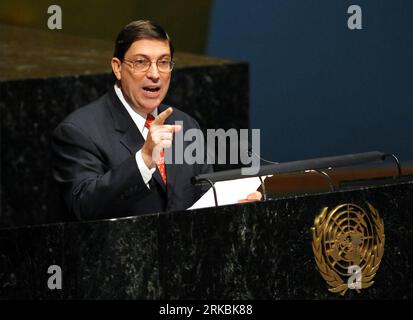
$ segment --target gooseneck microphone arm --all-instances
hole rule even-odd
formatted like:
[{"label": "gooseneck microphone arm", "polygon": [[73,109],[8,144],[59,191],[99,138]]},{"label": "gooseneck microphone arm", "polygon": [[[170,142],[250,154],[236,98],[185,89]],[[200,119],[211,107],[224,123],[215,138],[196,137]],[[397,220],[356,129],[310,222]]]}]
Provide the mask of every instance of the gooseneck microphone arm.
[{"label": "gooseneck microphone arm", "polygon": [[[249,142],[248,145],[248,150],[249,156],[253,156],[253,155],[258,159],[267,163],[272,164],[279,164],[279,162],[274,162],[263,158],[253,150],[252,146]],[[265,180],[264,182],[261,176],[258,176],[260,180],[262,188],[263,194],[263,200],[265,201],[268,199],[265,184]]]},{"label": "gooseneck microphone arm", "polygon": [[204,178],[200,180],[200,183],[204,181],[208,183],[211,187],[213,190],[214,200],[216,208],[218,205],[216,189],[214,184],[211,180],[207,178]]},{"label": "gooseneck microphone arm", "polygon": [[323,176],[323,177],[327,178],[330,188],[330,189],[332,192],[336,191],[336,189],[332,179],[325,171],[318,169],[312,169],[308,170],[305,170],[305,172],[314,172],[318,174]]},{"label": "gooseneck microphone arm", "polygon": [[383,156],[383,160],[388,157],[394,158],[392,159],[395,161],[398,171],[398,176],[399,178],[402,174],[401,166],[399,161],[397,157],[393,154],[389,154],[391,153],[387,154],[384,154]]},{"label": "gooseneck microphone arm", "polygon": [[264,181],[263,181],[261,176],[259,176],[259,180],[260,179],[263,192],[263,199],[264,201],[267,200],[267,196],[266,189]]}]

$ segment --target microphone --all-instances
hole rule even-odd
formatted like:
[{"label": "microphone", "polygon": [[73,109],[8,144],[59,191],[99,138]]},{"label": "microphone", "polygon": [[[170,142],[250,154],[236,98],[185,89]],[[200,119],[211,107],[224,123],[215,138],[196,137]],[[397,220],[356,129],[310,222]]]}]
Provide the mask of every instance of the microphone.
[{"label": "microphone", "polygon": [[251,143],[249,141],[248,144],[248,156],[252,157],[253,155],[258,159],[264,162],[271,164],[279,164],[279,162],[277,162],[271,161],[261,157],[260,155],[255,152],[253,148]]},{"label": "microphone", "polygon": [[[260,155],[255,152],[253,148],[251,143],[248,140],[248,156],[250,157],[254,156],[259,160],[265,162],[269,164],[279,164],[279,162],[277,162],[271,161],[261,157]],[[263,199],[264,201],[268,200],[265,184],[265,181],[263,181],[261,176],[258,176],[260,180],[263,193]]]}]

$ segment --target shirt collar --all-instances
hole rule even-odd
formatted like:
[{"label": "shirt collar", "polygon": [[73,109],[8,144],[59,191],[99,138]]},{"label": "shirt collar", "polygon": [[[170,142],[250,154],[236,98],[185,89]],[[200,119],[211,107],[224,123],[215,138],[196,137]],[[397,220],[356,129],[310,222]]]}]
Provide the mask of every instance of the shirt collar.
[{"label": "shirt collar", "polygon": [[[132,119],[136,125],[140,132],[143,132],[145,128],[145,124],[147,115],[143,113],[135,111],[126,100],[121,89],[118,85],[119,84],[115,83],[114,88],[116,94],[128,112]],[[156,117],[158,113],[157,108],[151,113],[154,117]]]}]

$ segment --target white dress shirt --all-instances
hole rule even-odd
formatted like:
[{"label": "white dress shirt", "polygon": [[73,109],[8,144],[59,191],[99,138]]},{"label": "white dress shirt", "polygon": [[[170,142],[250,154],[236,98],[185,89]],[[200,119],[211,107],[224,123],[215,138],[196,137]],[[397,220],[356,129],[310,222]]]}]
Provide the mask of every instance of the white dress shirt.
[{"label": "white dress shirt", "polygon": [[[118,97],[136,125],[139,131],[142,135],[145,140],[146,140],[148,134],[148,130],[145,126],[146,119],[147,115],[143,113],[140,113],[134,110],[133,109],[126,100],[122,92],[120,87],[115,83],[114,88],[115,92]],[[149,169],[143,161],[141,148],[135,155],[136,162],[139,170],[144,181],[149,189],[149,183],[156,168]],[[157,108],[151,113],[155,118],[157,115]]]}]

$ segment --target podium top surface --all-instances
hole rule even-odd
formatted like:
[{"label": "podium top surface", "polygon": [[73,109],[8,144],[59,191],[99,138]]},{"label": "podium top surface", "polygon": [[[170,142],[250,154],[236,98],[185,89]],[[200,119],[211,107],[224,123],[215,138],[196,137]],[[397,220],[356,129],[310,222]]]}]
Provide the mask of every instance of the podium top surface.
[{"label": "podium top surface", "polygon": [[[81,75],[106,74],[111,72],[110,61],[113,54],[114,42],[102,40],[84,38],[65,34],[60,31],[32,29],[4,25],[0,25],[0,81],[20,80]],[[181,52],[176,52],[174,59],[177,69],[182,68],[229,64],[237,62],[228,60]]]}]

